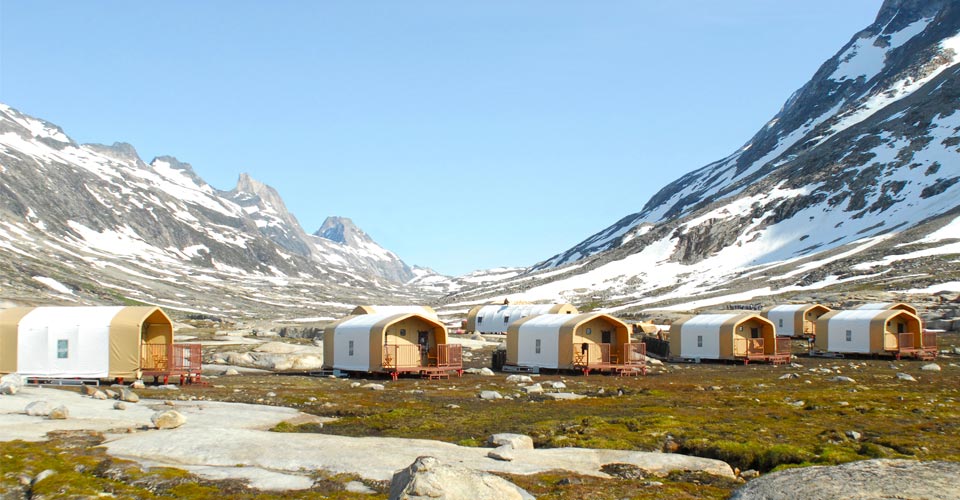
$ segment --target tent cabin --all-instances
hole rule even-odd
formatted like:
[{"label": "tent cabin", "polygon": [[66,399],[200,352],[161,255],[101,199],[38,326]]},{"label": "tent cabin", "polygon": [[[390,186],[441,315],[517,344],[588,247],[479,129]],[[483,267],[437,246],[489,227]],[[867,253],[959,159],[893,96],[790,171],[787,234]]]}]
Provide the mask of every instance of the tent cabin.
[{"label": "tent cabin", "polygon": [[199,344],[174,344],[172,321],[159,307],[19,307],[0,311],[0,373],[19,373],[25,377],[50,379],[61,378],[100,379],[136,379],[146,375],[166,380],[172,375],[180,375],[181,381],[199,379],[201,372],[201,353]]},{"label": "tent cabin", "polygon": [[587,374],[591,371],[609,371],[624,375],[646,373],[646,361],[644,343],[631,343],[630,330],[627,324],[611,316],[602,313],[564,314],[553,313],[530,316],[512,323],[507,332],[505,366],[531,369],[580,370]]},{"label": "tent cabin", "polygon": [[324,368],[353,372],[389,373],[395,380],[402,373],[416,373],[433,378],[447,377],[450,370],[462,374],[461,345],[447,344],[447,331],[445,326],[434,317],[420,313],[400,312],[351,315],[334,322],[325,329],[324,340]]},{"label": "tent cabin", "polygon": [[773,322],[777,330],[777,335],[787,337],[816,337],[816,321],[823,315],[831,311],[828,307],[818,304],[804,304],[800,305],[792,304],[790,305],[779,305],[764,309],[761,315]]},{"label": "tent cabin", "polygon": [[855,308],[858,310],[904,310],[909,312],[914,315],[919,317],[918,310],[913,306],[903,303],[895,303],[889,302],[887,303],[869,303],[863,304]]},{"label": "tent cabin", "polygon": [[381,314],[388,314],[411,313],[427,315],[435,319],[438,317],[438,313],[430,306],[407,305],[393,305],[389,306],[379,305],[360,305],[353,309],[350,315]]},{"label": "tent cabin", "polygon": [[924,333],[922,329],[922,323],[919,317],[906,310],[900,309],[853,309],[855,310],[834,311],[821,317],[817,327],[820,334],[816,337],[815,350],[825,353],[846,354],[888,354],[899,358],[904,355],[925,359],[933,359],[937,352],[936,335],[930,332]]},{"label": "tent cabin", "polygon": [[507,332],[512,322],[534,315],[555,314],[578,314],[577,308],[570,304],[503,304],[499,305],[483,305],[472,308],[468,313],[465,330],[469,333],[500,333]]},{"label": "tent cabin", "polygon": [[672,357],[686,359],[710,359],[743,361],[745,365],[751,361],[767,361],[777,364],[789,362],[791,358],[789,342],[778,342],[775,325],[769,320],[759,315],[751,313],[739,314],[702,314],[673,323],[670,332],[670,352]]}]

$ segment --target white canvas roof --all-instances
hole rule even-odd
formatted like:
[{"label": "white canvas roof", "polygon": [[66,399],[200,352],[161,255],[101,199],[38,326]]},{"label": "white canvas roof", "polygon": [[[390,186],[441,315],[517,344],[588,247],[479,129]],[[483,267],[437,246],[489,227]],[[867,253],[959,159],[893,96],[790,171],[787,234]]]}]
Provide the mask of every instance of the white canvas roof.
[{"label": "white canvas roof", "polygon": [[867,303],[859,306],[855,309],[864,310],[885,310],[890,308],[894,303],[887,302],[885,303]]},{"label": "white canvas roof", "polygon": [[786,305],[779,305],[774,307],[770,309],[770,312],[794,312],[806,309],[812,306],[809,304],[788,304]]},{"label": "white canvas roof", "polygon": [[409,305],[372,305],[367,307],[373,310],[375,315],[386,314],[390,314],[411,313],[425,315],[433,318],[437,317],[437,312],[423,306]]},{"label": "white canvas roof", "polygon": [[876,309],[864,309],[844,310],[838,312],[829,318],[830,322],[838,321],[842,320],[847,321],[869,321],[875,318],[879,315],[888,312],[885,308],[880,308]]},{"label": "white canvas roof", "polygon": [[700,314],[684,322],[681,328],[685,331],[688,331],[692,328],[701,331],[709,331],[718,330],[724,323],[737,316],[740,314]]}]

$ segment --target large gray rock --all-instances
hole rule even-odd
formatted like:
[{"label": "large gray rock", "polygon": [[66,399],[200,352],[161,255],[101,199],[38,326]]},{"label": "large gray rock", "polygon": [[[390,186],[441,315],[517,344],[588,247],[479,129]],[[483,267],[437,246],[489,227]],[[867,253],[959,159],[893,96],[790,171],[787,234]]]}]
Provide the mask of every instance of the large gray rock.
[{"label": "large gray rock", "polygon": [[434,457],[420,456],[408,467],[395,473],[391,482],[389,496],[390,500],[525,500],[535,498],[522,489],[504,479],[489,473],[442,464]]},{"label": "large gray rock", "polygon": [[128,388],[124,388],[119,395],[119,400],[126,402],[135,403],[139,402],[140,398],[135,392]]},{"label": "large gray rock", "polygon": [[40,400],[38,401],[34,401],[28,404],[25,409],[25,413],[30,416],[48,416],[52,409],[50,405],[47,401]]},{"label": "large gray rock", "polygon": [[753,480],[732,495],[730,500],[875,500],[901,498],[905,499],[954,500],[960,497],[960,488],[957,484],[957,479],[960,475],[960,462],[921,462],[909,460],[896,460],[879,459],[849,463],[837,466],[797,468],[774,473]]},{"label": "large gray rock", "polygon": [[12,373],[0,377],[0,394],[9,395],[13,395],[21,391],[24,384],[24,379],[18,374]]},{"label": "large gray rock", "polygon": [[176,428],[182,425],[186,422],[186,417],[174,410],[169,410],[165,411],[160,411],[155,413],[151,418],[151,422],[159,429],[171,429]]},{"label": "large gray rock", "polygon": [[499,447],[506,446],[510,448],[519,450],[524,449],[534,449],[534,444],[532,438],[526,435],[509,433],[498,433],[490,436],[487,442],[488,445],[494,447]]},{"label": "large gray rock", "polygon": [[69,419],[69,411],[67,407],[63,405],[51,409],[48,415],[48,419],[59,420]]}]

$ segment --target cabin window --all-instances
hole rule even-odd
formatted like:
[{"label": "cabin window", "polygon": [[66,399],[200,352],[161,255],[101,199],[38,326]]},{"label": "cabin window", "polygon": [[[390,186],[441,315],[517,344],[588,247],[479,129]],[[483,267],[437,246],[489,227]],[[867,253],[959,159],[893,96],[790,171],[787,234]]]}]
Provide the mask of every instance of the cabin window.
[{"label": "cabin window", "polygon": [[702,336],[697,336],[697,347],[702,348],[703,346],[703,336],[701,335]]},{"label": "cabin window", "polygon": [[504,324],[509,323],[509,320],[510,316],[505,316],[504,319]]},{"label": "cabin window", "polygon": [[406,329],[400,329],[400,336],[406,337]]},{"label": "cabin window", "polygon": [[354,356],[354,341],[352,340],[351,339],[348,343],[348,356]]},{"label": "cabin window", "polygon": [[480,324],[482,323],[483,317],[484,316],[478,316],[477,319],[477,323]]},{"label": "cabin window", "polygon": [[592,329],[590,328],[586,328],[585,333],[587,335],[591,335],[592,333]]},{"label": "cabin window", "polygon": [[535,344],[535,352],[536,354],[540,354],[541,352],[541,339],[536,339]]},{"label": "cabin window", "polygon": [[743,332],[744,331],[744,327],[742,325],[738,327],[738,330],[739,332]]},{"label": "cabin window", "polygon": [[850,330],[846,330],[845,334],[845,338],[847,342],[853,341],[852,340],[852,331]]},{"label": "cabin window", "polygon": [[57,342],[57,359],[67,359],[69,350],[68,349],[68,340],[64,339],[59,339]]},{"label": "cabin window", "polygon": [[784,324],[784,322],[782,318],[780,318],[779,321],[779,327],[782,328],[783,328]]}]

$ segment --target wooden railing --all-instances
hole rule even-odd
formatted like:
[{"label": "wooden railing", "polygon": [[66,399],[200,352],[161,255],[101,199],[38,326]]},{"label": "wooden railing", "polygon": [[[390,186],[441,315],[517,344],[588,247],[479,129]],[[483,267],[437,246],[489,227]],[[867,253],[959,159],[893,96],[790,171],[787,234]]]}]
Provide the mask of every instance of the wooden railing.
[{"label": "wooden railing", "polygon": [[788,337],[784,337],[780,338],[775,338],[775,352],[778,354],[784,354],[788,355],[792,354],[791,343],[791,339]]},{"label": "wooden railing", "polygon": [[760,338],[755,339],[753,338],[738,338],[735,339],[734,354],[736,356],[740,356],[761,355],[765,354],[764,347],[764,339]]},{"label": "wooden railing", "polygon": [[930,348],[935,349],[938,347],[937,336],[937,332],[930,332],[924,331],[922,334],[922,346],[925,348]]},{"label": "wooden railing", "polygon": [[422,366],[422,352],[419,345],[410,344],[396,345],[387,344],[383,346],[383,356],[382,363],[384,368],[396,369]]},{"label": "wooden railing", "polygon": [[141,369],[146,373],[153,374],[157,373],[168,374],[199,374],[202,369],[202,353],[200,344],[143,344],[141,350]]},{"label": "wooden railing", "polygon": [[646,365],[646,344],[642,342],[639,343],[628,343],[623,345],[623,364],[628,365]]},{"label": "wooden railing", "polygon": [[438,344],[435,349],[428,357],[430,365],[440,368],[457,369],[462,368],[462,346],[458,344]]}]

